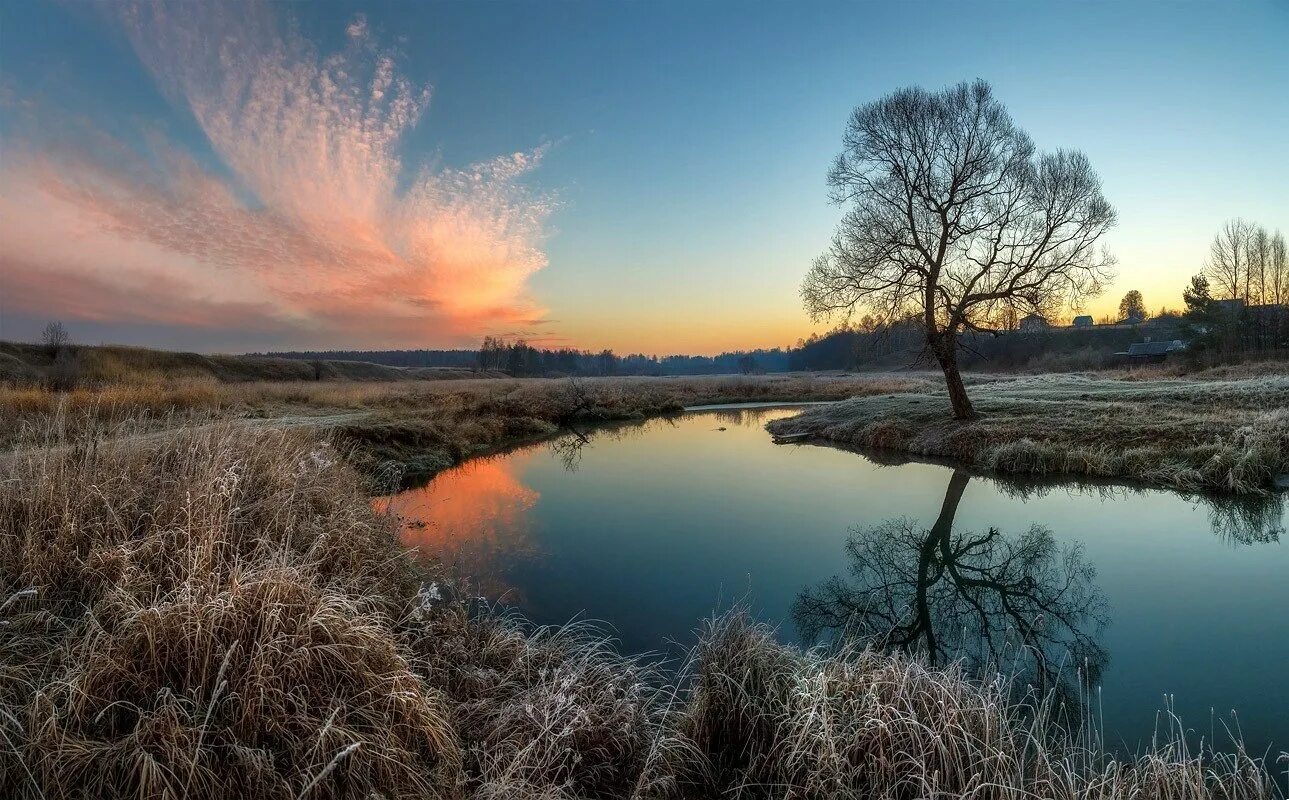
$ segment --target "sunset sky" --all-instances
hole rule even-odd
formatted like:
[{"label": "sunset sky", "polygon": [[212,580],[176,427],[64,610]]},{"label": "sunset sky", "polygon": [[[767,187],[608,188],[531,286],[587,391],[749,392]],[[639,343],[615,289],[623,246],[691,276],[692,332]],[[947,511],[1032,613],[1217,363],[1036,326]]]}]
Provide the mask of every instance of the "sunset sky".
[{"label": "sunset sky", "polygon": [[1076,148],[1087,152],[1120,219],[1108,243],[1119,259],[1118,280],[1088,311],[1109,314],[1125,291],[1138,288],[1150,309],[1180,305],[1180,287],[1202,266],[1210,239],[1224,220],[1238,216],[1289,232],[1289,2],[1229,3],[432,2],[217,4],[0,3],[0,339],[32,339],[48,319],[62,319],[76,339],[213,351],[313,348],[473,347],[484,334],[521,335],[548,344],[654,354],[781,346],[829,326],[809,322],[798,299],[799,281],[842,213],[827,202],[824,177],[851,109],[905,85],[937,88],[975,77],[986,78],[1041,149]]}]

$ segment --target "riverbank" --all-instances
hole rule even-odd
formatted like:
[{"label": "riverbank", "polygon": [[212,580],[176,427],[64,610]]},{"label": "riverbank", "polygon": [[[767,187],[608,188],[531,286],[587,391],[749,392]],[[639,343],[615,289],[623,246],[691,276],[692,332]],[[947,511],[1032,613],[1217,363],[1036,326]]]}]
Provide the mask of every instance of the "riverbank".
[{"label": "riverbank", "polygon": [[822,401],[879,393],[924,391],[934,385],[935,376],[923,373],[871,373],[854,375],[784,375],[665,378],[506,379],[380,382],[246,382],[176,381],[142,385],[124,384],[60,393],[38,388],[0,388],[0,446],[13,446],[24,429],[41,430],[53,419],[64,429],[90,431],[126,425],[140,436],[216,418],[236,419],[259,426],[314,426],[331,431],[337,444],[347,450],[357,468],[386,488],[397,483],[426,479],[442,469],[478,455],[551,436],[567,425],[641,419],[680,412],[687,406],[713,403]]},{"label": "riverbank", "polygon": [[1065,726],[1072,715],[1013,701],[1006,687],[875,652],[807,653],[778,643],[769,631],[736,614],[708,622],[687,662],[669,679],[651,662],[623,655],[591,627],[538,630],[457,596],[435,571],[424,572],[401,550],[393,521],[372,511],[363,481],[315,429],[258,428],[216,419],[142,440],[118,428],[94,432],[45,429],[0,466],[0,785],[14,798],[111,797],[517,798],[848,797],[1263,798],[1274,796],[1261,762],[1247,755],[1189,751],[1167,737],[1138,759],[1115,760]]},{"label": "riverbank", "polygon": [[994,473],[1120,479],[1171,489],[1255,494],[1273,490],[1289,469],[1289,376],[1253,370],[1206,372],[1183,379],[1145,373],[1027,376],[971,375],[967,381],[981,418],[965,423],[951,420],[941,378],[929,373],[804,374],[654,378],[505,379],[377,382],[243,382],[178,381],[118,385],[60,393],[38,388],[0,387],[0,447],[12,447],[24,429],[38,430],[54,419],[62,428],[91,431],[125,425],[142,436],[212,418],[238,419],[260,427],[309,426],[327,429],[377,490],[424,480],[469,458],[552,436],[565,427],[676,414],[689,405],[749,402],[838,401],[770,426],[775,436],[810,439],[951,460]]},{"label": "riverbank", "polygon": [[1289,473],[1289,376],[1278,375],[1233,379],[1163,379],[1132,381],[1077,375],[1052,375],[980,384],[970,390],[980,418],[965,422],[953,420],[944,391],[899,392],[856,398],[808,410],[793,418],[775,421],[768,428],[774,436],[810,439],[946,459],[1002,474],[1082,476],[1129,480],[1172,489],[1253,494],[1274,491]]}]

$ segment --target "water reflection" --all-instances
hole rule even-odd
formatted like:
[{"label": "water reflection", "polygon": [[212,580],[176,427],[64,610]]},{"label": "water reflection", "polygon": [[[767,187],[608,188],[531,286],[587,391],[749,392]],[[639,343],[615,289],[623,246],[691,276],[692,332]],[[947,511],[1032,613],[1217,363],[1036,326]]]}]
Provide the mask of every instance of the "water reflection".
[{"label": "water reflection", "polygon": [[[563,433],[543,444],[525,446],[502,455],[474,460],[440,473],[428,484],[373,501],[378,510],[389,510],[399,517],[404,543],[449,566],[460,576],[471,579],[482,594],[523,604],[519,589],[506,583],[504,575],[515,565],[540,555],[532,534],[530,514],[540,494],[525,483],[522,473],[545,451],[568,472],[578,472],[584,458],[597,442],[616,442],[641,437],[651,430],[675,428],[681,421],[697,422],[713,431],[742,430],[759,437],[767,420],[784,415],[782,408],[756,407],[691,411],[680,417],[565,428]],[[1284,495],[1232,498],[1197,495],[1189,500],[1207,509],[1211,531],[1223,541],[1235,546],[1277,542],[1283,533]],[[1118,501],[1144,490],[1105,482],[1077,482],[975,475],[1004,495],[1022,501],[1043,497],[1054,491]],[[1051,533],[1035,528],[1015,538],[993,531],[966,549],[959,560],[968,562],[1009,557],[1018,564],[1043,556],[1054,557]],[[956,469],[941,513],[947,526],[970,476],[965,470]],[[915,535],[906,522],[892,521],[869,533],[869,538],[908,541]],[[871,463],[892,468],[916,462],[899,452],[862,450],[861,455]],[[948,579],[966,574],[963,569],[951,570],[942,565]],[[852,542],[851,555],[863,544]]]},{"label": "water reflection", "polygon": [[690,413],[701,413],[723,424],[744,427],[763,427],[769,420],[783,416],[781,409],[770,407],[759,407],[755,408],[720,408],[704,411]]},{"label": "water reflection", "polygon": [[584,425],[568,425],[563,428],[561,434],[547,442],[546,448],[562,465],[567,472],[575,472],[579,469],[585,450],[596,440],[620,441],[641,436],[649,428],[655,426],[675,426],[675,420],[668,417],[661,417],[646,422],[638,421],[608,423],[594,426]]},{"label": "water reflection", "polygon": [[1013,674],[1043,692],[1056,691],[1073,699],[1080,679],[1097,684],[1108,656],[1097,640],[1107,621],[1107,606],[1094,581],[1096,570],[1084,557],[1081,545],[1059,546],[1050,530],[1036,524],[1017,535],[1008,535],[993,527],[983,532],[954,532],[954,516],[971,477],[962,470],[953,471],[937,519],[928,530],[907,518],[892,519],[870,528],[855,528],[846,545],[850,578],[835,577],[801,592],[791,612],[803,640],[810,643],[852,641],[919,654],[935,665],[962,659],[973,672]]},{"label": "water reflection", "polygon": [[590,430],[572,430],[569,434],[561,436],[551,442],[549,446],[550,452],[560,460],[565,470],[569,472],[576,472],[580,466],[585,447],[591,443],[594,432]]},{"label": "water reflection", "polygon": [[520,475],[527,464],[541,449],[533,446],[503,456],[475,459],[441,473],[426,485],[372,501],[377,511],[392,513],[398,519],[403,543],[446,566],[455,577],[468,581],[482,595],[522,604],[524,600],[520,588],[508,585],[504,577],[509,567],[517,562],[534,558],[540,553],[532,535],[529,513],[539,499],[539,493],[522,482]]},{"label": "water reflection", "polygon": [[[924,456],[913,457],[901,451],[857,447],[823,442],[823,447],[857,453],[871,463],[886,467],[897,467],[916,463],[937,464],[968,472],[972,477],[988,482],[1000,495],[1023,502],[1044,498],[1054,493],[1076,496],[1093,497],[1103,501],[1121,501],[1162,494],[1179,497],[1206,511],[1211,532],[1221,541],[1235,547],[1279,542],[1285,533],[1286,493],[1276,492],[1257,495],[1237,495],[1188,492],[1162,489],[1083,475],[1077,479],[1060,476],[1003,475],[968,469],[949,459]],[[1143,520],[1143,525],[1149,525],[1150,520]]]},{"label": "water reflection", "polygon": [[[804,445],[775,445],[762,426],[795,410],[730,408],[585,429],[443,472],[428,485],[376,503],[401,515],[408,544],[448,562],[481,593],[519,607],[536,622],[558,624],[581,615],[610,623],[628,652],[657,649],[672,641],[688,647],[696,621],[737,597],[792,638],[792,609],[807,586],[819,637],[884,635],[887,645],[923,650],[940,662],[962,657],[981,667],[1025,672],[1025,681],[1062,690],[1060,667],[1088,667],[1104,689],[1104,733],[1130,750],[1149,737],[1162,692],[1176,698],[1178,714],[1195,725],[1239,708],[1241,730],[1254,749],[1284,742],[1289,693],[1282,666],[1289,661],[1289,625],[1282,495],[1237,501],[1092,481],[1014,480],[895,455]],[[855,544],[843,551],[848,526],[902,516],[915,519],[855,533]]]},{"label": "water reflection", "polygon": [[1284,533],[1284,494],[1272,494],[1263,496],[1239,497],[1218,499],[1202,497],[1201,502],[1208,506],[1209,525],[1215,536],[1234,546],[1275,543]]}]

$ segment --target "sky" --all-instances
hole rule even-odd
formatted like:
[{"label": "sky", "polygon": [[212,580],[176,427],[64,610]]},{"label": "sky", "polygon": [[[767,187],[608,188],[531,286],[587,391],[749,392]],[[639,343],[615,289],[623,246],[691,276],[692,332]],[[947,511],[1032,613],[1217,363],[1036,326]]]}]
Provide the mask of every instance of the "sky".
[{"label": "sky", "polygon": [[1289,232],[1289,2],[1104,2],[1054,3],[617,2],[103,3],[37,1],[0,3],[0,339],[33,339],[47,320],[61,319],[76,340],[226,352],[272,349],[470,347],[486,334],[520,336],[545,345],[659,354],[784,346],[830,325],[811,321],[800,307],[799,281],[844,212],[827,202],[825,176],[852,108],[912,84],[933,88],[984,78],[1041,149],[1076,148],[1087,153],[1120,217],[1106,243],[1119,260],[1115,283],[1085,310],[1111,315],[1124,291],[1138,289],[1151,309],[1180,306],[1181,287],[1201,268],[1211,239],[1225,219],[1240,217]]}]

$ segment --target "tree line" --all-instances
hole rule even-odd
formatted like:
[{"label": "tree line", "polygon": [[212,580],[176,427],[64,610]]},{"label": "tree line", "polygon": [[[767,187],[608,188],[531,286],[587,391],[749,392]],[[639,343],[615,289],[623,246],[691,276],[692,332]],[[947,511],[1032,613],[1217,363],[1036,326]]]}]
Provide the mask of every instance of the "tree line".
[{"label": "tree line", "polygon": [[660,356],[638,353],[619,355],[608,349],[597,351],[572,348],[543,348],[532,345],[525,340],[486,335],[478,349],[451,349],[296,351],[259,352],[252,355],[306,360],[352,360],[405,368],[454,368],[506,373],[518,377],[579,376],[652,376],[718,374],[745,374],[788,371],[793,350],[789,348],[766,348],[730,351],[713,356],[677,354]]},{"label": "tree line", "polygon": [[1236,218],[1225,223],[1212,242],[1208,259],[1201,272],[1193,277],[1183,293],[1191,352],[1194,358],[1216,362],[1251,353],[1264,355],[1289,351],[1289,254],[1283,234],[1278,230],[1272,232],[1261,225]]},{"label": "tree line", "polygon": [[1211,294],[1215,299],[1242,300],[1245,305],[1283,305],[1289,302],[1289,257],[1284,236],[1278,231],[1271,232],[1261,225],[1236,218],[1225,223],[1212,242],[1209,257],[1201,274],[1208,282]]},{"label": "tree line", "polygon": [[486,336],[477,355],[477,366],[485,370],[499,370],[518,377],[565,375],[589,376],[672,375],[723,374],[787,371],[790,352],[779,348],[732,351],[713,356],[687,355],[680,354],[660,356],[638,353],[619,356],[608,348],[597,352],[569,348],[547,349],[534,347],[522,339],[510,340],[500,337]]}]

